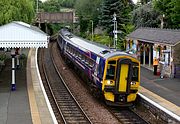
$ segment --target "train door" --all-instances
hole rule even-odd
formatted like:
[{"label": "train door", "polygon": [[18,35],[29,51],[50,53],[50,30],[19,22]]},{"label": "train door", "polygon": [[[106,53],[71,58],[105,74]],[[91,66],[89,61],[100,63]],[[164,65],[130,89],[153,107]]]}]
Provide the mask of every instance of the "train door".
[{"label": "train door", "polygon": [[97,78],[99,64],[100,60],[100,56],[99,58],[97,55],[95,68],[94,74]]},{"label": "train door", "polygon": [[98,74],[98,71],[100,59],[101,58],[97,56],[96,61],[96,62],[95,66],[93,70],[94,70],[93,75],[93,79],[94,83],[98,83],[96,82],[99,81],[98,76],[97,78]]},{"label": "train door", "polygon": [[129,94],[130,92],[130,87],[131,79],[132,73],[131,75],[132,71],[132,61],[129,59],[122,59],[118,60],[118,65],[117,70],[116,81],[115,86],[116,84],[115,88],[116,86],[116,92],[120,93]]}]

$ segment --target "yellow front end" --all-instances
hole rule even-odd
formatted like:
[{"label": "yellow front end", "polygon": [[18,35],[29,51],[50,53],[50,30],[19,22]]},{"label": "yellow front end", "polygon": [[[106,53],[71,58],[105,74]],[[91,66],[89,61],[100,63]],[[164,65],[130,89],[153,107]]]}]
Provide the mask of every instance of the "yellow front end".
[{"label": "yellow front end", "polygon": [[129,103],[135,101],[137,94],[139,85],[140,75],[140,67],[139,61],[134,58],[132,58],[128,56],[121,56],[119,57],[115,57],[108,60],[107,60],[105,68],[105,72],[103,78],[102,92],[103,90],[104,92],[104,94],[105,100],[112,103],[111,105],[113,105],[113,103],[117,105],[117,104],[121,105]]}]

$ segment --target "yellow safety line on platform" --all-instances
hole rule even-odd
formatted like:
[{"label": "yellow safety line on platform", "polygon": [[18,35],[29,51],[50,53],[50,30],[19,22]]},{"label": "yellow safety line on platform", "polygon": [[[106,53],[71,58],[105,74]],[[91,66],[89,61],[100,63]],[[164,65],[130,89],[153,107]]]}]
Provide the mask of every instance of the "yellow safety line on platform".
[{"label": "yellow safety line on platform", "polygon": [[27,69],[26,67],[27,71],[27,85],[29,100],[31,112],[31,115],[33,124],[41,124],[40,116],[39,113],[35,97],[34,90],[32,82],[31,67],[31,56],[32,50],[31,48],[28,55],[27,64]]}]

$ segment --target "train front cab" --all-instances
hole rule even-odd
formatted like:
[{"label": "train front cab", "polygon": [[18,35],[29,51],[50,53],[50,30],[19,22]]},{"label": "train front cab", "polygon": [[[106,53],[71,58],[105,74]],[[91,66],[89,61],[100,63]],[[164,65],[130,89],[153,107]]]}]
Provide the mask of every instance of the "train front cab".
[{"label": "train front cab", "polygon": [[124,56],[124,57],[117,58],[115,57],[108,60],[107,60],[106,64],[105,71],[103,79],[103,85],[102,90],[104,91],[104,95],[106,102],[108,105],[119,106],[130,106],[135,100],[137,95],[138,89],[140,82],[140,66],[139,61],[134,58],[132,58],[128,56]]}]

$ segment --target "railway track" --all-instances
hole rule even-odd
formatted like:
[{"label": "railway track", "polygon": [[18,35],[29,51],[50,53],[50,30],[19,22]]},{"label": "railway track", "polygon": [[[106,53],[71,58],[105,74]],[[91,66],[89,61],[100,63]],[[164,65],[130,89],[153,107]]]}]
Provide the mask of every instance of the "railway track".
[{"label": "railway track", "polygon": [[125,109],[122,109],[115,107],[113,108],[109,108],[110,111],[119,121],[120,122],[123,124],[149,124],[149,123],[134,112],[133,111],[133,110],[126,108],[128,109],[123,108]]},{"label": "railway track", "polygon": [[118,121],[123,124],[149,124],[147,121],[142,118],[131,109],[125,109],[115,108],[107,107],[107,106],[103,104],[101,105],[106,106],[104,107],[108,109],[106,110],[109,110],[115,118],[117,118]]},{"label": "railway track", "polygon": [[[55,110],[55,115],[57,116],[61,115],[61,121],[58,116],[59,123],[63,123],[62,122],[66,124],[66,123],[70,124],[71,123],[77,123],[82,124],[80,123],[87,124],[91,124],[92,123],[74,97],[71,93],[70,91],[61,77],[60,73],[57,70],[56,64],[55,66],[54,63],[53,59],[51,55],[51,49],[52,43],[50,43],[50,49],[42,50],[41,51],[41,62],[43,70],[47,84],[49,90],[50,90],[48,97],[51,96],[50,102],[51,100],[54,104],[53,106],[57,105],[55,106],[57,107],[53,107],[54,112]],[[50,92],[51,94],[49,94]]]}]

